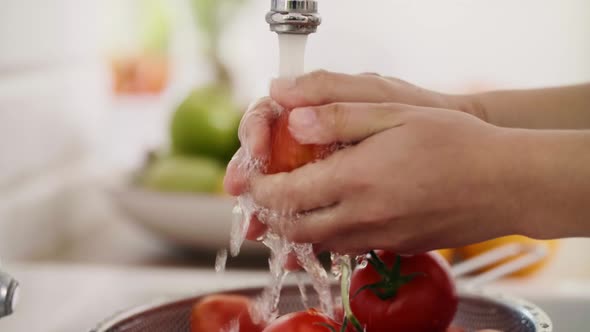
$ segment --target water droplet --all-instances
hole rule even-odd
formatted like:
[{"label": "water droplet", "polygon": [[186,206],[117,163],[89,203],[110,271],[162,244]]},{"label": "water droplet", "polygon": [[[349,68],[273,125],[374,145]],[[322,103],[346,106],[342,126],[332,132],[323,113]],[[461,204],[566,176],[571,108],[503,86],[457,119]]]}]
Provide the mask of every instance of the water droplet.
[{"label": "water droplet", "polygon": [[368,255],[359,255],[355,257],[355,261],[357,265],[363,264],[364,261],[365,263],[366,259],[367,261]]}]

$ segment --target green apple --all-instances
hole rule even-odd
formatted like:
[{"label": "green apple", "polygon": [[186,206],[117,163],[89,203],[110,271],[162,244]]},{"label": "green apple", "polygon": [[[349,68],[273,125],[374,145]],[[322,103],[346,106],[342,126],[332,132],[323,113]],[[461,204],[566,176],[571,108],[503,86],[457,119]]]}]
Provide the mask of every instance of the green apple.
[{"label": "green apple", "polygon": [[221,193],[221,189],[225,170],[221,163],[213,159],[204,157],[177,155],[165,155],[154,159],[146,166],[139,179],[141,185],[147,188],[163,192],[182,192],[205,193]]},{"label": "green apple", "polygon": [[223,163],[227,163],[239,147],[238,130],[241,114],[233,100],[229,89],[216,85],[210,85],[192,91],[186,99],[181,103],[172,116],[171,125],[171,136],[172,148],[176,153],[212,157]]}]

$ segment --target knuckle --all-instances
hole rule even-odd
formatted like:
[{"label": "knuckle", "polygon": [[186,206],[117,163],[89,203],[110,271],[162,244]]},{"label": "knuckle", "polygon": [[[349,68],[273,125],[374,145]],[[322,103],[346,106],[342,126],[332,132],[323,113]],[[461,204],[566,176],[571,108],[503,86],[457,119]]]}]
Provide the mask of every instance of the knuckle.
[{"label": "knuckle", "polygon": [[279,180],[275,174],[271,176],[267,176],[259,177],[254,181],[252,183],[251,188],[251,192],[254,199],[256,203],[264,207],[271,207],[275,202],[274,197],[276,197],[277,188],[281,188],[281,186],[276,184]]},{"label": "knuckle", "polygon": [[296,186],[290,185],[282,185],[281,189],[279,190],[281,195],[281,196],[290,201],[295,202],[297,198],[298,192],[296,188]]},{"label": "knuckle", "polygon": [[382,75],[378,73],[374,72],[364,72],[359,75],[363,76],[367,76],[382,77]]},{"label": "knuckle", "polygon": [[322,83],[330,81],[332,74],[328,71],[321,69],[320,70],[316,70],[307,75],[303,76],[303,80],[306,81],[312,81],[320,83]]},{"label": "knuckle", "polygon": [[307,97],[313,99],[311,102],[318,103],[323,103],[326,98],[326,93],[333,90],[334,80],[334,74],[328,71],[324,70],[318,70],[312,72],[309,74],[302,77],[301,80],[296,83],[302,90]]},{"label": "knuckle", "polygon": [[314,243],[318,242],[318,233],[308,226],[310,222],[313,223],[314,216],[310,215],[300,219],[292,220],[284,225],[283,226],[283,234],[287,240],[296,243]]},{"label": "knuckle", "polygon": [[245,113],[241,118],[238,133],[238,135],[241,141],[246,139],[249,131],[251,127],[256,125],[262,115],[261,114],[262,110],[258,107]]},{"label": "knuckle", "polygon": [[347,125],[348,121],[348,114],[346,110],[346,106],[342,103],[336,103],[332,105],[331,123],[330,124],[335,130],[340,131],[344,129]]},{"label": "knuckle", "polygon": [[345,174],[345,178],[342,180],[346,180],[347,187],[346,189],[350,192],[355,193],[355,195],[364,195],[370,193],[373,186],[373,181],[366,171],[364,171],[360,168],[353,165],[351,165],[350,171]]},{"label": "knuckle", "polygon": [[284,235],[288,241],[296,243],[311,242],[310,239],[310,234],[307,232],[301,229],[294,227],[291,226],[286,228]]},{"label": "knuckle", "polygon": [[383,100],[390,100],[393,98],[395,99],[396,90],[397,90],[395,86],[389,78],[378,75],[376,76],[371,76],[372,82],[373,90],[381,96]]}]

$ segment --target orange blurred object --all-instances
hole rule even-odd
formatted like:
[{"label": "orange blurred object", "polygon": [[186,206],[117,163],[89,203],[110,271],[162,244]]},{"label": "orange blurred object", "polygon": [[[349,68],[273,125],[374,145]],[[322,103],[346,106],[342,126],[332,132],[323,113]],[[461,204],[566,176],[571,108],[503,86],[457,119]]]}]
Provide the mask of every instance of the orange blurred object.
[{"label": "orange blurred object", "polygon": [[265,326],[255,324],[250,316],[249,310],[252,304],[250,298],[239,295],[217,294],[219,295],[211,295],[204,298],[194,305],[191,315],[191,332],[207,332],[234,331],[233,326],[239,326],[235,331],[246,332],[261,332]]},{"label": "orange blurred object", "polygon": [[[558,240],[538,240],[518,235],[511,235],[463,247],[458,248],[458,254],[462,259],[466,260],[495,248],[512,243],[519,243],[527,245],[542,245],[547,247],[548,251],[548,255],[540,261],[516,272],[510,275],[512,277],[525,277],[533,275],[541,270],[553,259],[558,248],[559,242]],[[518,257],[511,257],[497,263],[486,268],[480,272],[486,271],[496,266],[517,258]]]},{"label": "orange blurred object", "polygon": [[113,77],[113,89],[116,94],[121,95],[148,94],[157,94],[162,92],[168,84],[169,76],[169,64],[168,60],[165,56],[156,54],[143,54],[132,56],[123,56],[113,57],[111,61],[111,69]]},{"label": "orange blurred object", "polygon": [[451,264],[454,262],[455,254],[455,249],[441,249],[435,251],[437,252]]}]

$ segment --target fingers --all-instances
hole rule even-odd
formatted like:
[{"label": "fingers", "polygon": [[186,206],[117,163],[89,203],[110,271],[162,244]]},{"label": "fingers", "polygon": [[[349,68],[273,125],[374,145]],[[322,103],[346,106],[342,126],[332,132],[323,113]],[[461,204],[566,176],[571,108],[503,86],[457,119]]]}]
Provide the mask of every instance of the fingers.
[{"label": "fingers", "polygon": [[270,127],[271,123],[278,115],[278,106],[268,98],[264,98],[252,105],[242,118],[238,134],[242,145],[250,157],[254,159],[265,159],[269,153]]},{"label": "fingers", "polygon": [[[304,222],[297,225],[297,232],[300,232],[300,228],[307,228],[305,233],[291,233],[294,239],[305,241],[312,239],[319,242],[325,250],[342,254],[357,255],[376,249],[391,250],[401,254],[415,254],[428,251],[426,249],[416,247],[404,238],[391,231],[391,226],[384,223],[360,221],[353,219],[339,219],[344,217],[335,214],[332,220],[325,225],[321,217],[315,216]],[[311,234],[312,236],[305,236]]]},{"label": "fingers", "polygon": [[280,230],[287,239],[296,243],[312,243],[320,246],[324,250],[330,249],[326,241],[347,232],[356,227],[356,220],[351,215],[345,206],[338,204],[333,206],[315,210],[300,216],[296,220],[290,221],[290,225],[283,225]]},{"label": "fingers", "polygon": [[237,196],[245,192],[248,184],[247,176],[244,171],[242,165],[245,158],[245,154],[243,148],[240,148],[233,157],[228,164],[224,178],[224,182],[223,184],[225,192],[233,196]]},{"label": "fingers", "polygon": [[297,78],[298,79],[280,79],[274,80],[271,84],[270,94],[272,99],[287,108],[293,108],[301,106],[320,105],[336,102],[387,102],[390,98],[390,93],[387,79],[378,76],[368,75],[351,75],[321,71],[316,71]]},{"label": "fingers", "polygon": [[337,151],[326,159],[305,165],[290,172],[264,176],[258,176],[251,179],[250,185],[250,192],[254,201],[261,207],[287,215],[319,208],[330,206],[339,201],[342,194],[346,192],[346,182],[337,180],[342,175],[341,166],[341,151]]},{"label": "fingers", "polygon": [[258,167],[263,165],[268,156],[270,147],[270,127],[271,123],[277,115],[277,105],[268,98],[264,98],[251,105],[241,121],[238,133],[242,147],[236,153],[228,165],[224,181],[224,190],[232,196],[240,195],[246,191],[249,180],[250,173]]},{"label": "fingers", "polygon": [[446,98],[441,94],[418,87],[399,79],[383,77],[377,74],[365,73],[358,75],[350,75],[330,72],[321,70],[304,75],[295,79],[277,79],[272,82],[270,94],[271,98],[283,106],[290,109],[303,106],[309,106],[322,105],[337,102],[359,102],[376,103],[393,102],[420,106],[443,107],[448,103]]},{"label": "fingers", "polygon": [[403,125],[403,118],[401,114],[410,106],[399,104],[349,103],[334,103],[323,106],[296,108],[289,115],[289,128],[292,135],[302,144],[328,144],[336,142],[347,143],[357,142],[387,129]]},{"label": "fingers", "polygon": [[326,238],[323,245],[329,250],[343,254],[354,254],[365,253],[371,250],[378,249],[386,249],[393,250],[402,254],[408,254],[408,252],[398,250],[397,239],[384,227],[367,224],[366,226],[356,225],[360,227],[351,231],[343,232]]}]

